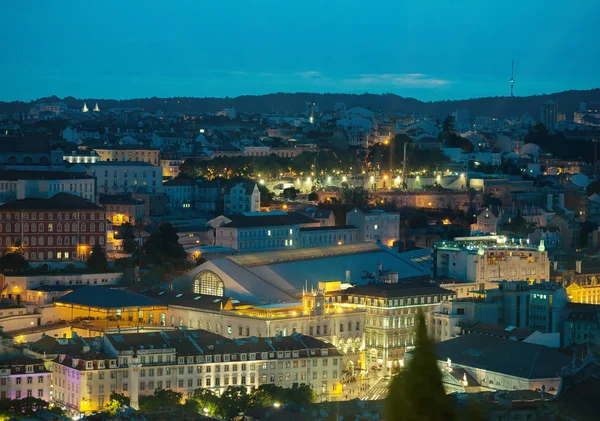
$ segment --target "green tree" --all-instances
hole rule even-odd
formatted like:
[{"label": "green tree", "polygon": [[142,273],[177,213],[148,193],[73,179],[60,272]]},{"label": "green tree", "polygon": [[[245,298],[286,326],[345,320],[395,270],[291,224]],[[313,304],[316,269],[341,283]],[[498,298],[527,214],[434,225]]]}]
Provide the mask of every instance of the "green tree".
[{"label": "green tree", "polygon": [[123,249],[125,253],[132,253],[136,250],[137,245],[135,241],[135,235],[134,228],[132,224],[128,222],[122,224],[119,230],[118,236],[122,239],[123,243]]},{"label": "green tree", "polygon": [[96,244],[93,248],[91,253],[87,260],[86,264],[89,270],[100,272],[106,271],[108,267],[108,264],[106,256],[101,246]]},{"label": "green tree", "polygon": [[187,254],[181,244],[179,244],[179,238],[176,229],[170,223],[166,223],[160,226],[159,231],[153,232],[143,246],[143,253],[147,261],[156,263],[161,262],[162,264],[169,263],[178,268],[184,267],[187,258]]},{"label": "green tree", "polygon": [[285,188],[283,191],[283,196],[285,199],[294,200],[296,199],[298,191],[297,190],[295,187],[288,187],[290,188]]},{"label": "green tree", "polygon": [[182,399],[182,393],[167,389],[156,389],[153,395],[145,396],[140,396],[139,401],[140,410],[150,413],[157,412],[170,408],[178,407],[181,403]]},{"label": "green tree", "polygon": [[455,132],[454,125],[454,117],[448,115],[444,120],[442,126],[442,131],[439,136],[439,139],[445,141],[446,147],[453,148],[460,148],[468,152],[472,152],[474,148],[473,144],[467,139],[462,137]]},{"label": "green tree", "polygon": [[26,270],[29,266],[28,262],[21,254],[17,253],[8,253],[0,258],[0,271],[22,271]]},{"label": "green tree", "polygon": [[249,409],[250,399],[250,395],[248,395],[246,387],[240,386],[229,386],[219,398],[219,407],[218,412],[216,415],[226,419],[230,420],[245,412]]},{"label": "green tree", "polygon": [[409,228],[414,229],[420,229],[427,228],[428,226],[428,220],[427,216],[424,212],[420,211],[414,211],[409,218],[408,223]]},{"label": "green tree", "polygon": [[434,342],[428,337],[424,314],[420,312],[417,317],[416,336],[416,345],[408,362],[406,368],[393,377],[385,404],[386,419],[392,421],[452,421],[456,419],[455,411],[444,390],[441,373],[437,363],[437,359]]},{"label": "green tree", "polygon": [[342,202],[346,205],[353,207],[364,207],[368,205],[370,198],[368,191],[361,187],[357,187],[355,188],[344,188],[342,191]]},{"label": "green tree", "polygon": [[260,198],[260,205],[264,207],[268,207],[269,206],[273,203],[274,193],[273,193],[264,185],[259,183],[258,186],[261,195]]},{"label": "green tree", "polygon": [[199,388],[194,390],[193,394],[192,399],[198,403],[199,412],[205,413],[204,409],[206,409],[206,413],[212,415],[220,413],[220,403],[219,397],[215,395],[212,391],[208,389]]},{"label": "green tree", "polygon": [[483,206],[486,207],[495,206],[493,207],[501,206],[502,204],[501,199],[496,197],[493,193],[487,193],[483,195]]},{"label": "green tree", "polygon": [[594,181],[587,186],[587,195],[590,196],[594,194],[600,194],[600,181]]},{"label": "green tree", "polygon": [[308,195],[307,199],[310,201],[319,201],[319,196],[316,192],[312,192]]},{"label": "green tree", "polygon": [[117,392],[112,392],[109,397],[109,401],[106,405],[106,410],[109,414],[114,415],[119,408],[130,405],[130,398],[123,394],[115,393]]}]

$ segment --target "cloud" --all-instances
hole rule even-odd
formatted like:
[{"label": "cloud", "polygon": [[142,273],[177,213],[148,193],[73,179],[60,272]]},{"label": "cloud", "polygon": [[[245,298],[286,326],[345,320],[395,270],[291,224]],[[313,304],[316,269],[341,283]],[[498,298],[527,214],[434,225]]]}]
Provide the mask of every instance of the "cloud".
[{"label": "cloud", "polygon": [[297,72],[296,75],[307,79],[315,79],[320,78],[324,75],[321,74],[321,72],[315,71],[306,71],[302,72]]},{"label": "cloud", "polygon": [[344,79],[343,80],[344,83],[357,86],[364,86],[383,85],[403,87],[426,88],[442,86],[450,83],[450,81],[442,79],[435,78],[428,75],[417,73],[408,73],[406,74],[361,74]]},{"label": "cloud", "polygon": [[229,74],[232,75],[248,75],[248,72],[244,71],[230,71]]}]

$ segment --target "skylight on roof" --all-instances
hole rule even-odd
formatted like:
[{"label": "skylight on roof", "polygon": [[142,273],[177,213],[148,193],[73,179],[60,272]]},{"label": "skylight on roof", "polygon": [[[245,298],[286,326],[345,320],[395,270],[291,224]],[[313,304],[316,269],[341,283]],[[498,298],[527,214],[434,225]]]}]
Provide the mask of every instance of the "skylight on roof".
[{"label": "skylight on roof", "polygon": [[162,291],[157,294],[160,296],[166,294],[164,293],[166,292]]},{"label": "skylight on roof", "polygon": [[116,342],[124,342],[124,337],[121,335],[114,335],[113,337]]},{"label": "skylight on roof", "polygon": [[176,295],[176,298],[180,298],[184,295],[181,293],[180,293]]},{"label": "skylight on roof", "polygon": [[212,301],[215,303],[217,303],[221,301],[221,299],[216,299]]},{"label": "skylight on roof", "polygon": [[197,296],[193,299],[196,300],[202,299],[201,298],[201,296]]}]

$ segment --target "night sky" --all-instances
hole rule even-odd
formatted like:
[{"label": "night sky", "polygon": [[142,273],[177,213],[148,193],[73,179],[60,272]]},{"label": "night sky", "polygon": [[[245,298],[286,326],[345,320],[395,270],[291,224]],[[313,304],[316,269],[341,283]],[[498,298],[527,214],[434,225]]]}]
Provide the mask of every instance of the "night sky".
[{"label": "night sky", "polygon": [[120,99],[156,96],[231,96],[280,92],[314,92],[377,93],[390,92],[429,101],[509,94],[511,59],[515,59],[515,94],[522,95],[549,93],[571,89],[587,89],[599,86],[600,47],[596,36],[600,15],[597,0],[573,0],[569,2],[550,0],[412,0],[368,1],[336,0],[196,0],[42,1],[0,0],[0,100],[29,100],[49,95]]}]

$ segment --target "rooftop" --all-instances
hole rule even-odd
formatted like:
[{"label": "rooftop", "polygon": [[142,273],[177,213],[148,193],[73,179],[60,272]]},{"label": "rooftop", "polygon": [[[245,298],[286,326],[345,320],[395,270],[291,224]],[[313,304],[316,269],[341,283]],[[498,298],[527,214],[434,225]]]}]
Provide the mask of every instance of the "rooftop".
[{"label": "rooftop", "polygon": [[95,167],[108,166],[138,166],[153,167],[155,166],[147,162],[137,161],[98,161],[98,162],[87,164],[90,168],[94,169]]},{"label": "rooftop", "polygon": [[321,231],[331,231],[340,230],[357,229],[355,226],[351,225],[345,225],[343,226],[328,226],[310,227],[306,227],[300,228],[300,231],[304,232]]},{"label": "rooftop", "polygon": [[84,173],[64,171],[34,171],[6,170],[0,170],[0,180],[5,181],[32,180],[55,180],[78,179],[92,179],[94,178]]},{"label": "rooftop", "polygon": [[571,365],[571,357],[556,350],[543,346],[520,341],[511,340],[489,335],[473,333],[473,334],[464,335],[436,344],[436,353],[439,361],[445,362],[449,359],[455,364],[460,366],[481,369],[488,371],[531,380],[536,379],[558,378],[562,368]]},{"label": "rooftop", "polygon": [[29,198],[8,202],[0,206],[0,210],[85,210],[103,210],[101,207],[87,200],[68,193],[59,193],[50,198]]},{"label": "rooftop", "polygon": [[130,195],[122,194],[115,195],[101,194],[99,196],[99,200],[102,205],[110,204],[131,205],[140,205],[144,203],[142,200],[139,200],[132,197]]},{"label": "rooftop", "polygon": [[130,291],[111,288],[86,286],[79,288],[68,294],[56,299],[55,303],[70,305],[78,305],[88,307],[111,309],[118,309],[136,307],[154,307],[152,306],[164,307],[163,303],[147,296]]},{"label": "rooftop", "polygon": [[384,283],[356,286],[342,291],[342,295],[350,295],[385,298],[389,298],[410,297],[428,295],[454,295],[454,292],[440,287],[436,284],[424,282],[413,282],[409,283],[405,282],[400,282],[396,283]]},{"label": "rooftop", "polygon": [[284,226],[305,224],[312,223],[316,223],[317,221],[305,215],[296,212],[284,213],[278,213],[265,212],[263,213],[256,213],[252,215],[244,214],[237,214],[230,216],[231,221],[221,227],[234,228],[248,228],[263,227]]}]

